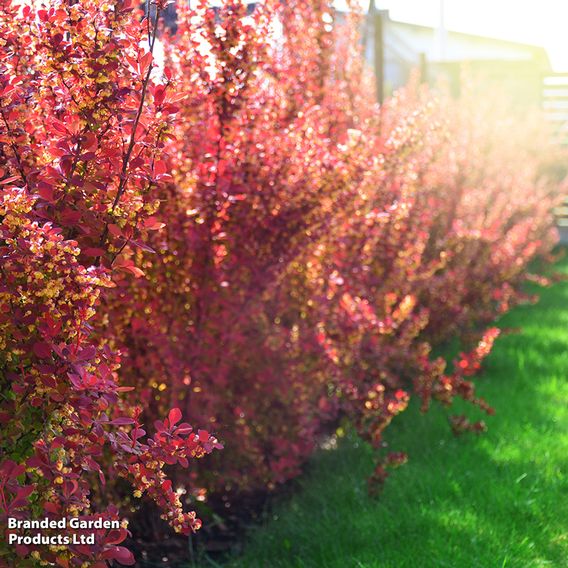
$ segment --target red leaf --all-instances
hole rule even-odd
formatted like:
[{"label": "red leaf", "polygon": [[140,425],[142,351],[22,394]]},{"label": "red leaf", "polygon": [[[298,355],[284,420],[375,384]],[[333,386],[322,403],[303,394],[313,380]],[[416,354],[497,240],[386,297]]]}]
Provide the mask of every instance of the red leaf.
[{"label": "red leaf", "polygon": [[193,430],[193,428],[187,423],[183,423],[178,426],[178,427],[176,431],[178,435],[186,435],[190,434]]},{"label": "red leaf", "polygon": [[160,85],[156,87],[154,94],[154,102],[157,106],[161,105],[164,100],[165,94],[165,87],[162,85]]},{"label": "red leaf", "polygon": [[143,55],[140,59],[139,66],[140,64],[140,72],[141,74],[145,74],[148,70],[152,62],[153,57],[151,52],[147,52],[147,53]]},{"label": "red leaf", "polygon": [[145,276],[145,274],[142,270],[137,267],[133,266],[124,266],[123,269],[129,272],[135,276],[137,278],[139,278]]},{"label": "red leaf", "polygon": [[182,414],[179,408],[173,408],[169,413],[168,418],[171,427],[177,423],[181,420]]},{"label": "red leaf", "polygon": [[108,422],[108,424],[113,425],[125,425],[134,424],[134,420],[132,418],[126,417],[120,417]]},{"label": "red leaf", "polygon": [[127,536],[127,530],[123,528],[118,529],[110,530],[105,540],[107,545],[116,545],[124,541]]},{"label": "red leaf", "polygon": [[65,135],[69,134],[68,130],[62,122],[56,119],[53,119],[51,123],[52,128],[57,132]]},{"label": "red leaf", "polygon": [[83,253],[88,256],[95,257],[99,257],[104,256],[106,251],[100,248],[90,247],[92,248],[87,248],[83,250]]},{"label": "red leaf", "polygon": [[18,176],[11,176],[0,181],[1,184],[7,184],[11,183],[20,179]]},{"label": "red leaf", "polygon": [[51,346],[46,342],[41,341],[37,342],[33,345],[33,351],[37,357],[44,359],[51,357],[52,350]]},{"label": "red leaf", "polygon": [[149,217],[143,221],[143,228],[147,230],[152,230],[150,231],[158,230],[164,227],[165,227],[165,223],[159,221],[154,217]]},{"label": "red leaf", "polygon": [[91,132],[89,132],[83,136],[83,148],[84,150],[93,151],[97,148],[98,144],[98,142],[97,138],[95,134]]},{"label": "red leaf", "polygon": [[145,430],[141,428],[134,428],[130,434],[130,435],[133,440],[137,440],[146,434]]},{"label": "red leaf", "polygon": [[110,224],[109,223],[108,228],[110,234],[116,237],[123,236],[122,231],[120,227],[118,225],[114,224]]},{"label": "red leaf", "polygon": [[154,173],[155,175],[159,175],[167,173],[168,169],[166,162],[162,160],[157,160],[154,165]]},{"label": "red leaf", "polygon": [[132,261],[133,260],[127,259],[119,259],[115,262],[114,267],[115,269],[120,270],[127,271],[134,275],[137,278],[141,277],[145,275],[143,271],[135,266]]},{"label": "red leaf", "polygon": [[109,549],[103,552],[103,558],[108,559],[113,559],[124,565],[132,565],[135,563],[135,559],[131,551],[124,547],[120,546],[114,546]]},{"label": "red leaf", "polygon": [[29,500],[28,498],[34,490],[34,486],[24,486],[18,488],[16,496],[11,503],[11,507],[15,509],[25,507],[29,505]]},{"label": "red leaf", "polygon": [[60,514],[60,507],[56,503],[50,502],[45,502],[43,505],[43,509],[47,512],[54,514]]},{"label": "red leaf", "polygon": [[12,460],[6,460],[2,465],[1,469],[3,476],[9,479],[14,479],[19,476],[25,473],[26,468],[22,465],[18,465]]},{"label": "red leaf", "polygon": [[52,202],[54,197],[54,189],[51,185],[41,181],[38,185],[38,192],[41,197],[47,201]]}]

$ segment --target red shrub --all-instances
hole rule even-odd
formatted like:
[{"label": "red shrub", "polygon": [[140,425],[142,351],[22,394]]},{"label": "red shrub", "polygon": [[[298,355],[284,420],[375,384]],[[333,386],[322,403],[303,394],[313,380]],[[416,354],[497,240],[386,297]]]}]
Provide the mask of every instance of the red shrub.
[{"label": "red shrub", "polygon": [[[1,369],[1,452],[0,513],[2,518],[56,518],[97,514],[96,502],[91,508],[91,487],[104,484],[106,475],[126,477],[138,495],[146,491],[177,531],[190,531],[200,527],[194,513],[182,513],[180,500],[164,474],[164,464],[188,465],[188,459],[210,452],[218,443],[205,431],[194,434],[188,424],[179,424],[181,412],[174,408],[164,423],[156,423],[157,434],[148,437],[140,422],[140,409],[119,395],[132,389],[117,385],[120,356],[114,336],[96,338],[91,331],[95,314],[107,289],[143,273],[130,260],[131,248],[145,246],[138,240],[157,225],[151,215],[158,206],[151,190],[164,174],[161,155],[174,110],[161,108],[169,85],[151,79],[152,53],[141,44],[147,26],[136,21],[127,2],[103,3],[86,1],[81,3],[55,2],[47,11],[4,1],[0,18],[1,41],[0,72],[0,141],[2,197],[0,203],[0,245],[2,284],[0,289]],[[124,524],[119,530],[98,531],[96,546],[73,545],[62,548],[21,543],[7,548],[3,557],[9,563],[17,554],[60,564],[104,566],[111,558],[128,565],[134,562],[131,552],[117,545],[128,535]],[[118,520],[118,511],[112,507],[97,515]],[[146,30],[155,38],[150,22]]]},{"label": "red shrub", "polygon": [[[226,444],[226,450],[198,472],[198,485],[220,493],[269,486],[293,476],[313,448],[323,424],[346,412],[378,448],[383,429],[406,405],[411,391],[418,393],[426,409],[432,397],[447,405],[457,395],[490,410],[466,378],[478,369],[498,333],[495,329],[482,330],[515,298],[529,259],[551,247],[550,187],[537,177],[540,156],[530,155],[532,131],[522,132],[529,124],[518,123],[513,138],[494,109],[479,120],[480,105],[472,97],[461,101],[439,100],[425,90],[411,87],[378,110],[356,47],[352,28],[333,32],[331,11],[325,2],[264,3],[249,17],[241,3],[228,1],[218,10],[180,7],[177,36],[165,40],[166,63],[184,98],[174,126],[178,135],[167,165],[174,179],[164,187],[158,217],[166,226],[150,238],[157,255],[137,252],[147,276],[120,290],[110,309],[109,328],[123,338],[128,351],[127,380],[139,381],[143,405],[151,415],[170,405],[181,405],[197,422],[212,424]],[[458,336],[471,351],[461,356],[450,373],[441,359],[430,360],[430,342]],[[136,314],[128,299],[147,305],[143,318]],[[281,23],[282,35],[270,32],[275,21]]]},{"label": "red shrub", "polygon": [[[377,449],[385,427],[417,394],[425,410],[433,399],[449,405],[457,395],[490,412],[470,381],[498,334],[491,321],[515,302],[529,261],[552,247],[550,214],[554,188],[542,174],[545,159],[534,147],[539,130],[528,121],[509,122],[489,103],[470,95],[455,101],[412,85],[378,109],[358,51],[355,27],[335,28],[329,3],[315,0],[267,1],[250,14],[238,0],[227,0],[219,10],[180,6],[177,35],[162,37],[163,61],[153,62],[156,23],[133,14],[129,2],[59,1],[37,12],[6,2],[1,15],[0,150],[2,161],[0,322],[2,354],[1,514],[22,517],[93,514],[108,502],[130,503],[115,477],[129,478],[137,496],[146,491],[177,531],[199,528],[193,513],[182,514],[178,488],[223,493],[269,488],[297,474],[327,425],[346,415]],[[116,546],[127,534],[124,530],[99,534],[96,547],[70,547],[59,553],[47,547],[19,547],[14,552],[68,565],[133,560],[128,550]],[[448,372],[444,360],[431,358],[431,345],[457,336],[465,349]],[[164,469],[221,447],[209,431],[217,431],[227,448],[196,467],[167,479]],[[370,481],[382,485],[389,467],[405,462],[403,454],[388,454]],[[483,428],[460,417],[452,418],[454,431]],[[205,428],[194,434],[178,409]],[[142,424],[155,423],[156,434],[148,438]],[[102,493],[95,474],[111,479]],[[118,519],[118,509],[103,514]]]}]

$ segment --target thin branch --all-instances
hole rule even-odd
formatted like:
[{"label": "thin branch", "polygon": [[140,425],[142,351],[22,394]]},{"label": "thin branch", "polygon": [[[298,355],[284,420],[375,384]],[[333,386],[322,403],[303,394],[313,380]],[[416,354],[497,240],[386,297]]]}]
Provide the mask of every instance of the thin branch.
[{"label": "thin branch", "polygon": [[[152,62],[148,69],[142,85],[142,89],[139,106],[137,112],[133,125],[128,147],[124,157],[121,170],[119,187],[113,203],[111,211],[113,211],[118,204],[126,188],[128,178],[126,175],[130,159],[136,140],[136,134],[138,125],[142,116],[145,99],[153,67]],[[155,22],[150,41],[150,53],[153,53],[155,43],[157,36],[159,11],[157,9]]]},{"label": "thin branch", "polygon": [[[130,160],[136,141],[136,132],[143,112],[145,100],[150,79],[153,68],[153,64],[151,62],[142,83],[142,88],[139,105],[137,111],[133,125],[127,149],[123,157],[121,172],[119,173],[120,180],[116,195],[111,208],[111,214],[113,213],[121,198],[126,190],[128,179],[127,173]],[[153,54],[155,43],[157,38],[158,22],[160,11],[158,7],[156,9],[156,14],[152,31],[151,28],[149,9],[150,2],[147,0],[147,10],[149,43],[149,52]],[[101,237],[100,245],[103,247],[107,239],[109,230],[107,221]],[[98,257],[98,263],[101,263],[101,257]]]},{"label": "thin branch", "polygon": [[24,183],[29,188],[28,182],[18,150],[13,140],[14,139],[14,135],[5,116],[4,109],[0,107],[0,114],[3,120],[6,130],[9,135],[11,139],[9,143],[17,163],[17,168]]}]

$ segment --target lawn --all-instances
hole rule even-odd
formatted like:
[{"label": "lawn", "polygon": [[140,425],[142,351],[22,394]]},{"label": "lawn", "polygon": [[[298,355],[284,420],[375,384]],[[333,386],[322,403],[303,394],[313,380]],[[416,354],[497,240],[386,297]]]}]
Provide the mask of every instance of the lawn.
[{"label": "lawn", "polygon": [[[251,529],[243,555],[228,561],[230,568],[372,568],[379,567],[534,568],[542,566],[568,567],[568,281],[540,291],[539,304],[519,306],[500,320],[500,327],[522,328],[522,333],[503,335],[486,363],[484,372],[477,380],[479,393],[494,405],[496,415],[487,419],[489,431],[483,435],[467,434],[456,439],[447,425],[447,412],[438,407],[422,416],[415,405],[398,417],[385,435],[392,451],[407,451],[409,463],[393,473],[379,499],[368,498],[365,481],[372,468],[371,451],[351,434],[341,439],[336,450],[322,450],[314,457],[294,496],[277,503],[263,526]],[[558,266],[568,273],[568,260]],[[473,417],[477,411],[460,405]]]}]

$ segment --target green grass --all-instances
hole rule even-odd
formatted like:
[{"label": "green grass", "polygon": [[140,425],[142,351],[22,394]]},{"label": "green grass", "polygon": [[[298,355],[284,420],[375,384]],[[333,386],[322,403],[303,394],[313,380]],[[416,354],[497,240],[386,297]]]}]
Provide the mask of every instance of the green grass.
[{"label": "green grass", "polygon": [[[313,459],[297,493],[278,504],[265,524],[250,531],[243,555],[228,562],[231,568],[346,568],[404,567],[503,568],[568,567],[568,281],[541,291],[539,304],[517,307],[498,323],[504,327],[521,327],[523,331],[500,338],[486,364],[484,373],[477,379],[478,391],[496,408],[496,415],[487,419],[489,431],[481,436],[467,434],[456,439],[450,432],[445,411],[437,407],[422,416],[415,405],[396,419],[385,436],[391,450],[408,452],[410,463],[392,473],[381,496],[374,501],[367,496],[365,480],[372,470],[371,450],[352,435],[342,439],[337,450],[320,451]],[[459,404],[473,418],[477,412]],[[558,267],[568,273],[567,260]]]}]

